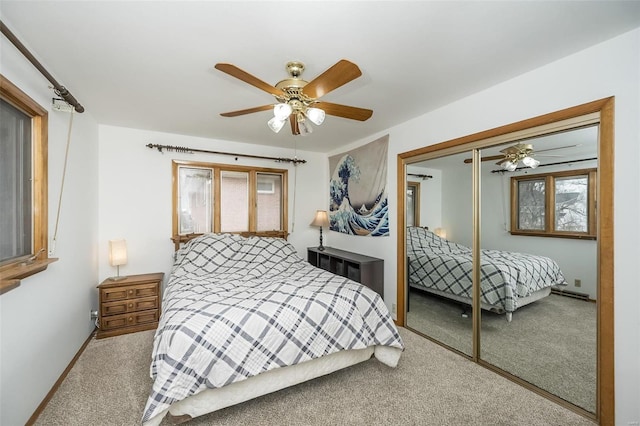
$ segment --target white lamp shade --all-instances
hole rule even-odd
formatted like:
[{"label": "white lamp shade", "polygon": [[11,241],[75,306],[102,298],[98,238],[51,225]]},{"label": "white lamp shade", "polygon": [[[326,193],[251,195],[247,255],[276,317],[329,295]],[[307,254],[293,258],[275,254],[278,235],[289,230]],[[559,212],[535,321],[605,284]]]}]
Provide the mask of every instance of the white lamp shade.
[{"label": "white lamp shade", "polygon": [[310,225],[311,226],[328,227],[329,225],[329,221],[327,211],[321,210],[317,210],[316,214],[313,220]]},{"label": "white lamp shade", "polygon": [[322,109],[316,108],[307,108],[305,114],[310,121],[317,125],[318,125],[322,124],[325,118],[325,113]]},{"label": "white lamp shade", "polygon": [[116,240],[109,240],[109,261],[111,266],[116,266],[125,265],[127,262],[127,256],[126,241],[123,239]]},{"label": "white lamp shade", "polygon": [[282,128],[284,126],[285,120],[282,120],[276,117],[272,117],[267,123],[269,127],[273,132],[278,133]]},{"label": "white lamp shade", "polygon": [[287,119],[292,112],[292,109],[290,105],[286,103],[279,103],[274,106],[274,117],[278,119],[283,121]]}]

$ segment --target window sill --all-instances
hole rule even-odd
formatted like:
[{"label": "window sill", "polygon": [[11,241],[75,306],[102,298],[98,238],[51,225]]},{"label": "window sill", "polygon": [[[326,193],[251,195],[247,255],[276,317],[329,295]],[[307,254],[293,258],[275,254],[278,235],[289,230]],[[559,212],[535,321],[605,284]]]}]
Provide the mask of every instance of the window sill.
[{"label": "window sill", "polygon": [[48,259],[37,260],[29,264],[21,263],[3,270],[0,273],[0,295],[16,288],[20,285],[22,279],[34,275],[47,269],[48,265],[59,260],[56,258],[46,258]]}]

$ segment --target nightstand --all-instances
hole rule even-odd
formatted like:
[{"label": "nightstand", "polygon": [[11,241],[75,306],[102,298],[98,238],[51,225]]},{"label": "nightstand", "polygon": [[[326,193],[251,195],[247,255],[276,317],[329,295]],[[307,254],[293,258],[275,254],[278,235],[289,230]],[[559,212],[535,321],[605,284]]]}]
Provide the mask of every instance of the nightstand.
[{"label": "nightstand", "polygon": [[328,247],[321,251],[315,247],[310,247],[307,251],[308,261],[311,265],[331,272],[337,275],[343,276],[360,283],[372,289],[384,298],[384,260],[377,258]]},{"label": "nightstand", "polygon": [[161,297],[161,284],[165,273],[151,273],[153,274],[132,275],[120,280],[115,281],[107,279],[97,286],[99,293],[99,327],[96,338],[102,338],[157,328],[160,313]]}]

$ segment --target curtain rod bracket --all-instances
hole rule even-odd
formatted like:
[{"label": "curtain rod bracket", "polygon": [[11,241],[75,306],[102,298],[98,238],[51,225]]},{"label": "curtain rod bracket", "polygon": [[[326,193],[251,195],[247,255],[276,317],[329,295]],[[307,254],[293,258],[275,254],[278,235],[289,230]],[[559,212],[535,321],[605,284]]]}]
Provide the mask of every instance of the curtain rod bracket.
[{"label": "curtain rod bracket", "polygon": [[13,45],[22,53],[25,58],[31,62],[34,66],[53,86],[54,92],[72,106],[73,106],[76,112],[82,113],[86,110],[69,91],[63,86],[58,83],[55,79],[33,55],[8,28],[0,19],[0,30]]}]

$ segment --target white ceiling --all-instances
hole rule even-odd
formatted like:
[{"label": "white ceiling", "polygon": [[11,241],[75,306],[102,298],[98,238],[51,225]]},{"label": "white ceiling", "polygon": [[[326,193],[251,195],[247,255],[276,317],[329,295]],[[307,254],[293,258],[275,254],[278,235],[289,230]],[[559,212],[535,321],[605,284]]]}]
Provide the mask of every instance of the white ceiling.
[{"label": "white ceiling", "polygon": [[[147,1],[1,1],[0,10],[2,20],[99,123],[202,137],[326,152],[396,125],[488,87],[640,26],[640,1],[534,1],[470,2],[390,1],[295,2]],[[310,81],[343,57],[356,63],[364,75],[321,98],[325,101],[372,109],[373,117],[364,123],[330,116],[309,137],[292,136],[287,126],[276,135],[265,125],[272,114],[268,111],[232,118],[220,117],[220,113],[273,103],[272,96],[212,68],[217,62],[230,62],[271,85],[286,77],[285,62],[298,59],[307,65],[303,77]]]}]

